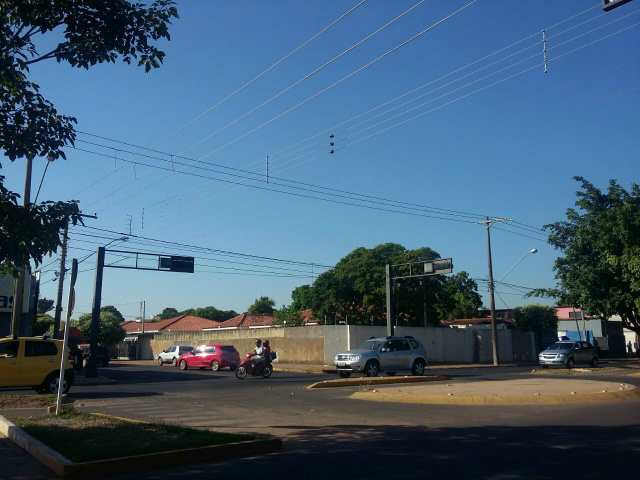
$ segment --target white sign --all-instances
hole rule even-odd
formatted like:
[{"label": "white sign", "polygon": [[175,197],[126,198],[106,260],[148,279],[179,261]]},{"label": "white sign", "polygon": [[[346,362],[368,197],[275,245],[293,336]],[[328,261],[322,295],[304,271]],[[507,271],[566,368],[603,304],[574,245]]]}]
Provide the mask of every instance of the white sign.
[{"label": "white sign", "polygon": [[[13,309],[14,279],[11,275],[2,275],[0,278],[0,312],[6,312],[11,313]],[[31,288],[31,275],[27,275],[25,279],[23,303],[23,313],[28,313]]]}]

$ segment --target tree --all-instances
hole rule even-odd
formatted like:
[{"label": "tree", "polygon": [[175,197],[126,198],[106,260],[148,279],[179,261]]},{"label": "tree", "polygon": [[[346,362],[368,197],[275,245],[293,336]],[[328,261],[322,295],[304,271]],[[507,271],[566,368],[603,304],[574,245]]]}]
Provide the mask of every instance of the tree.
[{"label": "tree", "polygon": [[554,307],[537,304],[531,304],[517,307],[514,311],[514,315],[515,327],[522,331],[529,331],[537,333],[538,345],[539,350],[542,350],[542,333],[546,331],[557,331],[558,323],[558,318]]},{"label": "tree", "polygon": [[44,298],[38,300],[37,307],[37,313],[40,314],[45,314],[49,311],[51,311],[54,307],[54,300],[51,300]]},{"label": "tree", "polygon": [[287,306],[289,307],[283,305],[280,310],[274,310],[275,324],[279,326],[301,326],[303,322],[302,316],[299,309],[298,311],[293,305]]},{"label": "tree", "polygon": [[291,296],[293,301],[291,307],[298,311],[306,310],[307,309],[312,308],[313,302],[313,293],[311,285],[303,285],[293,290]]},{"label": "tree", "polygon": [[117,318],[119,322],[124,322],[125,320],[121,313],[119,311],[116,307],[111,305],[106,305],[108,306],[101,307],[100,312],[107,312],[112,314]]},{"label": "tree", "polygon": [[167,307],[159,314],[156,316],[160,319],[167,319],[175,317],[179,315],[179,313],[175,308],[171,307]]},{"label": "tree", "polygon": [[213,306],[209,306],[207,307],[199,308],[195,309],[193,315],[204,318],[220,322],[230,319],[238,315],[235,311],[231,310],[227,311],[219,310]]},{"label": "tree", "polygon": [[580,307],[590,313],[603,315],[606,319],[616,314],[620,316],[625,327],[640,334],[640,185],[633,183],[629,193],[614,180],[610,180],[607,192],[602,192],[582,177],[574,177],[581,185],[582,190],[577,192],[576,209],[570,208],[566,211],[567,220],[547,225],[543,229],[551,231],[548,242],[564,254],[555,261],[554,268],[559,284],[559,294],[568,304]]},{"label": "tree", "polygon": [[[105,346],[109,346],[114,345],[120,342],[125,338],[126,334],[125,330],[121,327],[118,319],[113,313],[107,312],[100,312],[100,319],[98,337],[98,342]],[[81,330],[83,334],[86,338],[90,338],[91,332],[91,320],[92,316],[89,312],[80,316],[77,323],[77,327]]]},{"label": "tree", "polygon": [[260,298],[255,300],[253,304],[251,305],[247,311],[247,313],[257,315],[271,315],[274,313],[275,301],[271,299],[267,296],[261,296]]},{"label": "tree", "polygon": [[[65,62],[74,67],[87,69],[97,63],[114,62],[120,57],[126,64],[134,60],[148,72],[152,68],[158,68],[165,54],[151,42],[169,38],[168,23],[179,16],[172,0],[157,0],[147,7],[140,3],[134,4],[124,0],[112,0],[108,2],[52,0],[1,0],[0,6],[0,147],[11,162],[19,158],[42,156],[52,161],[65,156],[63,147],[75,145],[74,117],[59,114],[53,104],[44,98],[37,83],[30,80],[30,65],[54,58],[59,63]],[[19,268],[32,260],[39,265],[45,255],[55,252],[60,244],[60,231],[70,222],[75,225],[81,219],[77,202],[43,202],[39,205],[19,206],[17,200],[20,196],[4,187],[4,176],[0,176],[0,271],[16,276]],[[51,45],[52,49],[41,55],[35,45]]]},{"label": "tree", "polygon": [[51,316],[47,314],[38,314],[34,320],[32,328],[32,336],[41,336],[47,333],[53,333],[53,330],[55,319]]},{"label": "tree", "polygon": [[482,305],[482,300],[477,290],[478,288],[477,284],[474,280],[470,278],[467,272],[463,271],[445,278],[438,300],[437,308],[442,320],[448,321],[465,318],[475,318]]}]

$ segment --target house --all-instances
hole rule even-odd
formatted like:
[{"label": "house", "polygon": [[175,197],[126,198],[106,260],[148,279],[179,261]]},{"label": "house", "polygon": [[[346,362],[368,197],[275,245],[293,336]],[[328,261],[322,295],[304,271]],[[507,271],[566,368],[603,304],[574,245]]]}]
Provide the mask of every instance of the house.
[{"label": "house", "polygon": [[621,322],[611,321],[595,316],[584,314],[581,309],[572,307],[563,306],[555,307],[558,318],[558,336],[566,336],[573,340],[585,340],[593,343],[595,338],[599,351],[603,356],[618,357],[625,357],[625,351],[623,326]]},{"label": "house", "polygon": [[[491,318],[485,318],[458,319],[447,322],[441,322],[441,326],[448,326],[456,328],[491,328]],[[496,318],[496,329],[504,329],[513,328],[514,320],[503,318]]]},{"label": "house", "polygon": [[244,313],[223,322],[216,322],[215,326],[206,327],[201,330],[208,331],[218,329],[227,329],[250,328],[262,328],[275,326],[275,317],[272,315],[259,315]]}]

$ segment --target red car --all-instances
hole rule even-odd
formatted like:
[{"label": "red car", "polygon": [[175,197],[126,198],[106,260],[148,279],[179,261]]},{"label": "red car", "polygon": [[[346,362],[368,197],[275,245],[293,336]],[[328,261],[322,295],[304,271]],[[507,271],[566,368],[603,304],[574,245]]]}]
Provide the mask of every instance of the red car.
[{"label": "red car", "polygon": [[208,345],[201,345],[179,357],[177,362],[181,370],[185,370],[189,368],[198,368],[202,369],[210,367],[213,371],[217,371],[221,368],[229,367],[232,372],[240,362],[240,356],[238,351],[231,345],[224,345],[210,344]]}]

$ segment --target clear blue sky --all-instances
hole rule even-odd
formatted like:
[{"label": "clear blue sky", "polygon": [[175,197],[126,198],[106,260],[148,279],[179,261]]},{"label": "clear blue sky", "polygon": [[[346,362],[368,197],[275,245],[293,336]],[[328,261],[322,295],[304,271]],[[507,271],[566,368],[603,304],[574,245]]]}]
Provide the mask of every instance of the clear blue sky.
[{"label": "clear blue sky", "polygon": [[[563,219],[565,210],[573,205],[578,184],[570,178],[579,174],[603,189],[612,177],[626,187],[640,179],[640,26],[640,4],[636,1],[604,15],[597,0],[505,2],[482,0],[405,46],[281,118],[226,147],[220,148],[373,60],[467,3],[459,0],[425,2],[312,77],[240,121],[184,153],[187,157],[263,173],[266,154],[271,156],[271,175],[301,182],[399,201],[475,214],[506,217],[536,227]],[[171,41],[160,45],[167,55],[163,67],[150,73],[122,63],[99,65],[86,72],[53,62],[33,65],[33,78],[61,113],[78,117],[77,129],[109,140],[78,134],[77,147],[91,152],[67,149],[68,160],[53,163],[46,175],[39,200],[77,198],[85,213],[98,213],[98,220],[87,220],[89,226],[126,233],[130,214],[134,235],[262,256],[331,266],[355,248],[395,241],[410,249],[427,246],[454,260],[455,271],[467,270],[473,278],[487,278],[485,231],[480,225],[369,209],[276,193],[274,184],[255,183],[261,190],[178,173],[157,183],[167,172],[121,161],[125,159],[169,168],[171,163],[123,152],[145,152],[114,141],[150,148],[260,73],[355,5],[356,1],[209,2],[192,0],[178,3],[180,17],[171,28]],[[198,260],[195,275],[106,269],[102,305],[115,304],[128,319],[138,315],[140,299],[146,300],[148,317],[171,305],[178,309],[211,305],[242,312],[261,294],[274,298],[279,306],[290,303],[290,291],[313,280],[310,266],[278,265],[303,272],[279,271],[304,278],[228,274],[216,267],[274,272],[272,263],[262,267],[219,262],[226,259],[261,265],[257,260],[219,257]],[[145,153],[165,160],[184,151],[305,76],[418,2],[370,0],[260,79],[156,148],[170,155]],[[494,272],[497,280],[531,248],[538,248],[507,277],[510,283],[530,287],[554,286],[552,266],[557,253],[536,234],[531,238],[492,229]],[[77,313],[91,311],[94,256],[83,262],[77,288]],[[107,240],[80,234],[103,235],[95,230],[73,228],[70,256],[81,259]],[[25,163],[2,161],[10,189],[22,191]],[[113,248],[189,255],[188,251],[140,244],[132,240]],[[431,81],[431,85],[341,127],[330,128]],[[43,276],[42,297],[56,298],[51,266]],[[530,302],[504,286],[502,299],[511,307]],[[426,96],[341,134],[346,129],[426,92]],[[543,73],[541,30],[547,28],[548,74]],[[35,195],[44,167],[44,159],[34,161],[33,191]],[[327,133],[280,154],[276,152],[329,128]],[[335,133],[336,153],[328,156],[328,134]],[[189,167],[184,172],[231,178]],[[384,128],[430,110],[422,116],[382,132]],[[282,155],[320,140],[298,154]],[[397,118],[357,133],[399,113]],[[488,305],[485,282],[479,287]],[[510,232],[531,234],[511,225]]]}]

